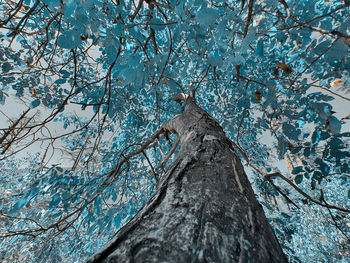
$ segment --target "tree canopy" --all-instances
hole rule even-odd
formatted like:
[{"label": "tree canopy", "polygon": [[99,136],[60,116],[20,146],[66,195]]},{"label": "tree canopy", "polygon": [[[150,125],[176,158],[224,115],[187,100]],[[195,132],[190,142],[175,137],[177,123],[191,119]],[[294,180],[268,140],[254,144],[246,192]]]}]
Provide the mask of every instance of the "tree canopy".
[{"label": "tree canopy", "polygon": [[[68,255],[71,262],[84,261],[101,247],[150,197],[163,170],[167,169],[177,145],[176,136],[152,137],[160,125],[183,110],[172,98],[181,93],[196,92],[196,102],[220,123],[246,165],[254,189],[291,262],[349,262],[349,247],[349,203],[350,143],[349,118],[350,31],[349,0],[310,0],[304,1],[282,0],[242,1],[226,0],[109,0],[0,0],[0,93],[1,113],[17,111],[17,116],[9,118],[7,127],[1,124],[0,143],[0,235],[1,259],[12,261],[59,262]],[[51,158],[61,152],[71,160],[59,163]],[[42,149],[29,157],[22,156],[35,144]],[[348,112],[334,112],[333,107],[343,103]]]}]

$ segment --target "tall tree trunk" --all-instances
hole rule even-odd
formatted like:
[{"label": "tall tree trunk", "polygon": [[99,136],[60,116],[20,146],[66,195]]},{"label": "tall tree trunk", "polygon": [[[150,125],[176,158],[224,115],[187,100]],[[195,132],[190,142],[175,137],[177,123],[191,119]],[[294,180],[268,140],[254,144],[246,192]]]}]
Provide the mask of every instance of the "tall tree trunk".
[{"label": "tall tree trunk", "polygon": [[257,201],[240,161],[219,124],[203,110],[197,106],[192,98],[188,98],[185,112],[176,116],[165,124],[164,128],[180,136],[181,147],[176,159],[161,179],[154,195],[149,201],[128,224],[118,231],[114,239],[88,262],[138,262],[142,263],[155,262],[208,262],[219,263],[224,262],[281,263],[287,261],[277,240],[264,214],[262,207]]}]

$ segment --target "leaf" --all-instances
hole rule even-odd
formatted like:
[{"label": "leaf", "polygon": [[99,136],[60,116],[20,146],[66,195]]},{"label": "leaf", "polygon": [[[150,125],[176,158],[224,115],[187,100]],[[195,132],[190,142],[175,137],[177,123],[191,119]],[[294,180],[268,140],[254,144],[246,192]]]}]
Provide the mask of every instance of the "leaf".
[{"label": "leaf", "polygon": [[37,99],[33,101],[32,101],[29,106],[29,107],[33,109],[34,108],[35,108],[40,105],[40,101],[41,100]]},{"label": "leaf", "polygon": [[5,95],[0,89],[0,103],[2,106],[5,102]]},{"label": "leaf", "polygon": [[340,133],[342,124],[341,123],[335,116],[330,116],[328,119],[328,128],[332,133],[336,134]]},{"label": "leaf", "polygon": [[321,119],[326,120],[331,114],[332,106],[330,104],[326,103],[315,103],[313,106],[313,108],[319,115]]},{"label": "leaf", "polygon": [[327,132],[321,131],[320,135],[320,139],[323,140],[324,140],[328,139],[331,135]]},{"label": "leaf", "polygon": [[219,52],[214,52],[216,53],[211,53],[208,58],[208,63],[211,64],[211,65],[216,67],[217,66],[221,66],[223,64],[223,60],[220,54],[217,53]]},{"label": "leaf", "polygon": [[172,79],[168,79],[167,82],[168,85],[171,89],[176,90],[179,86],[179,84],[175,81]]},{"label": "leaf", "polygon": [[310,148],[309,149],[308,147],[304,149],[304,155],[305,157],[309,157],[311,153]]},{"label": "leaf", "polygon": [[285,153],[287,152],[288,148],[287,149],[288,143],[284,137],[280,136],[278,138],[278,156],[281,160],[283,158]]},{"label": "leaf", "polygon": [[326,176],[327,175],[329,174],[330,170],[330,168],[322,159],[318,158],[315,160],[316,165],[317,164],[318,164],[320,171],[321,169],[322,174]]},{"label": "leaf", "polygon": [[9,212],[9,213],[13,213],[20,209],[27,204],[28,200],[27,201],[27,196],[24,197],[17,201],[13,207]]},{"label": "leaf", "polygon": [[303,175],[297,175],[294,179],[294,180],[296,184],[300,184],[301,183],[303,179]]},{"label": "leaf", "polygon": [[163,84],[167,84],[167,81],[165,77],[164,76],[162,80]]},{"label": "leaf", "polygon": [[97,197],[94,202],[94,208],[95,214],[100,214],[101,212],[100,206],[101,204],[101,198],[99,197]]},{"label": "leaf", "polygon": [[240,52],[242,54],[247,52],[249,45],[253,40],[256,36],[256,31],[255,27],[250,27],[250,28],[246,36],[243,40],[241,45]]},{"label": "leaf", "polygon": [[255,53],[255,55],[261,58],[265,57],[264,56],[264,46],[263,41],[261,38],[258,42],[257,47]]},{"label": "leaf", "polygon": [[218,19],[219,15],[218,11],[216,9],[210,8],[201,8],[199,12],[197,14],[196,19],[199,23],[200,25],[207,26],[214,24],[217,19]]},{"label": "leaf", "polygon": [[[344,42],[339,39],[338,39],[334,45],[329,49],[325,55],[325,59],[330,60],[340,60],[344,58],[348,53],[348,48],[349,48]],[[343,40],[345,39],[343,38],[342,38]]]},{"label": "leaf", "polygon": [[315,131],[313,133],[311,138],[312,142],[313,143],[317,143],[321,141],[321,140],[325,140],[329,138],[331,135],[327,132],[321,131],[317,129],[315,129]]},{"label": "leaf", "polygon": [[120,227],[122,219],[122,217],[119,213],[117,216],[116,215],[113,221],[114,226],[118,229]]},{"label": "leaf", "polygon": [[55,83],[61,85],[59,84],[63,84],[66,83],[66,79],[57,79],[55,82]]},{"label": "leaf", "polygon": [[108,111],[108,117],[112,119],[117,111],[118,109],[118,108],[115,104],[111,104]]},{"label": "leaf", "polygon": [[61,35],[58,38],[57,42],[58,46],[59,46],[66,49],[73,49],[81,45],[82,41],[80,37],[80,35],[77,30],[72,29],[65,32]]},{"label": "leaf", "polygon": [[292,70],[289,66],[282,62],[276,62],[276,65],[281,69],[288,74],[292,73]]},{"label": "leaf", "polygon": [[49,6],[51,7],[49,8],[54,8],[59,5],[59,1],[53,0],[42,0],[42,2],[48,5]]},{"label": "leaf", "polygon": [[95,199],[94,206],[96,207],[100,206],[102,202],[101,203],[101,198],[99,196]]},{"label": "leaf", "polygon": [[246,61],[243,56],[239,55],[235,56],[232,60],[232,64],[235,66],[242,65],[244,65]]},{"label": "leaf", "polygon": [[316,170],[317,171],[314,171],[312,178],[312,180],[318,180],[322,177],[322,173],[320,171]]},{"label": "leaf", "polygon": [[69,78],[71,74],[69,71],[63,69],[58,72],[63,75],[61,76],[64,78]]},{"label": "leaf", "polygon": [[52,208],[56,207],[60,202],[61,200],[60,196],[58,193],[54,195],[50,203],[49,202],[49,207]]},{"label": "leaf", "polygon": [[110,41],[110,45],[109,43],[105,48],[105,50],[107,57],[107,61],[109,64],[113,63],[116,58],[118,50],[115,44],[112,43],[112,41]]},{"label": "leaf", "polygon": [[283,123],[282,128],[284,134],[289,138],[293,140],[296,140],[297,142],[299,134],[301,133],[300,130],[295,128],[296,127],[288,123]]},{"label": "leaf", "polygon": [[338,138],[333,138],[329,141],[328,145],[331,146],[329,147],[334,149],[344,144],[344,142]]},{"label": "leaf", "polygon": [[297,166],[299,167],[295,167],[292,172],[292,174],[297,174],[303,172],[303,166]]},{"label": "leaf", "polygon": [[6,62],[2,64],[2,72],[5,73],[9,72],[13,67],[12,66],[9,62]]}]

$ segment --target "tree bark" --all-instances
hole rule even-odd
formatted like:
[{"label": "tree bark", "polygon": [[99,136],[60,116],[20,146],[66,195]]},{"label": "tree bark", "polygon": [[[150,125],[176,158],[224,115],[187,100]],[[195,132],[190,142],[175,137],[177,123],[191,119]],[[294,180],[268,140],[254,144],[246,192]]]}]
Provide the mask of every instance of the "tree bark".
[{"label": "tree bark", "polygon": [[181,141],[181,148],[175,160],[161,179],[154,195],[129,223],[119,230],[114,238],[98,253],[87,262],[138,262],[142,263],[161,262],[210,262],[217,263],[224,262],[281,263],[287,261],[273,231],[268,223],[261,206],[257,201],[240,161],[219,124],[203,110],[195,104],[194,99],[188,97],[185,111],[164,124],[163,128],[178,135]]}]

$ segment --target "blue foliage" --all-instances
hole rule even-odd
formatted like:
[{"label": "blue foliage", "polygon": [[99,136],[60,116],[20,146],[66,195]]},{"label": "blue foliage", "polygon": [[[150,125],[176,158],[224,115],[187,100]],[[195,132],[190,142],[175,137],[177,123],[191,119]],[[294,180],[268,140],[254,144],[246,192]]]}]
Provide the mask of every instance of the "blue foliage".
[{"label": "blue foliage", "polygon": [[[22,257],[29,262],[82,262],[97,250],[140,209],[152,194],[157,184],[153,169],[164,159],[155,145],[124,163],[118,175],[109,177],[109,173],[126,156],[132,152],[166,121],[183,110],[171,98],[181,92],[188,92],[188,87],[197,89],[197,103],[219,121],[228,137],[242,148],[251,164],[268,173],[280,172],[297,187],[315,200],[320,200],[321,188],[328,203],[343,207],[348,207],[350,160],[348,124],[349,117],[333,110],[343,100],[336,92],[348,88],[349,50],[349,7],[346,1],[311,0],[307,1],[254,1],[251,20],[247,21],[249,9],[246,1],[157,1],[153,9],[145,1],[135,15],[137,1],[75,0],[71,1],[42,0],[38,2],[37,9],[21,22],[24,13],[34,6],[35,1],[24,0],[20,11],[0,31],[0,103],[5,110],[15,95],[30,112],[11,133],[12,138],[21,138],[50,144],[49,150],[33,158],[10,157],[28,141],[11,145],[6,153],[0,156],[0,191],[5,197],[0,200],[1,215],[10,216],[3,221],[6,233],[23,233],[18,235],[10,235],[0,242],[0,246],[10,261],[20,261],[17,251],[24,251]],[[251,180],[291,262],[331,262],[332,256],[336,262],[347,262],[346,245],[341,231],[336,227],[327,209],[319,207],[278,178],[274,179],[275,184],[301,208],[297,210],[259,174],[252,173]],[[48,160],[52,150],[61,145],[61,151],[72,155],[75,160],[58,165]],[[348,223],[342,212],[331,209],[338,226],[344,232]],[[8,4],[0,6],[1,24],[12,12]],[[291,155],[292,169],[288,170],[283,159]],[[160,138],[164,153],[172,147]],[[52,122],[62,130],[50,134]],[[0,142],[1,150],[8,144],[9,136]],[[28,229],[32,231],[35,240],[24,234]],[[1,130],[0,138],[10,129]]]}]

